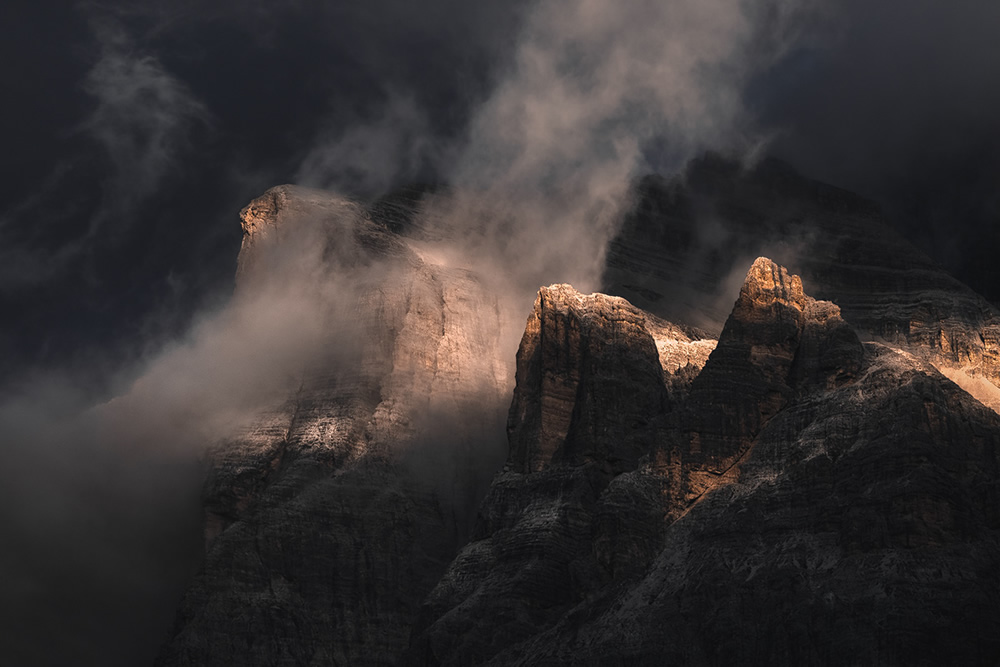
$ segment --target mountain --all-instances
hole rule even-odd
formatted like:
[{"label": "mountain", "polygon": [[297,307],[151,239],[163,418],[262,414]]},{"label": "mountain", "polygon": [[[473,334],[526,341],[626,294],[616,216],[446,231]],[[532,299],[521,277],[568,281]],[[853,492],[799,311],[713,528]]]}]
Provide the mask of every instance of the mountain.
[{"label": "mountain", "polygon": [[[651,336],[622,332],[640,311],[620,300],[562,293],[563,304],[540,297],[521,346],[510,427],[511,455],[480,508],[479,528],[428,598],[406,664],[863,664],[974,664],[993,661],[998,654],[998,614],[990,607],[1000,589],[998,465],[1000,461],[1000,418],[927,364],[882,343],[861,343],[833,304],[805,296],[799,279],[763,257],[755,261],[712,353],[680,403],[670,409]],[[546,438],[522,426],[546,421],[546,406],[579,378],[574,401],[548,422],[566,426]],[[589,334],[579,347],[590,350],[553,369],[555,358],[578,346],[562,345],[546,356],[546,339],[576,330]],[[604,308],[565,308],[566,300],[601,304]],[[602,400],[590,398],[597,383]],[[634,457],[636,439],[644,455]],[[583,383],[592,372],[601,380]]]},{"label": "mountain", "polygon": [[455,265],[418,231],[424,187],[365,206],[328,193],[287,186],[275,187],[245,208],[236,301],[273,289],[309,291],[322,325],[316,348],[290,393],[214,449],[205,494],[206,559],[182,602],[160,665],[479,664],[887,664],[994,663],[1000,655],[1000,414],[999,315],[986,301],[939,269],[884,224],[873,206],[852,194],[810,181],[772,160],[748,169],[709,155],[672,181],[650,176],[636,185],[635,203],[608,251],[604,293],[582,294],[562,283],[539,289],[514,359],[504,359],[509,316],[494,283]]},{"label": "mountain", "polygon": [[766,255],[800,276],[812,295],[835,302],[861,337],[903,347],[926,360],[989,405],[1000,408],[1000,322],[997,310],[985,299],[941,269],[885,222],[874,204],[850,192],[805,178],[784,163],[770,158],[750,169],[717,156],[708,155],[691,163],[681,178],[646,177],[637,186],[636,203],[610,246],[603,291],[625,297],[639,307],[673,321],[689,322],[716,332],[728,316],[736,290],[753,258]]},{"label": "mountain", "polygon": [[[236,299],[247,298],[287,280],[296,290],[320,284],[314,303],[322,309],[323,337],[297,387],[285,400],[216,448],[205,492],[206,560],[180,607],[176,634],[161,655],[162,664],[387,664],[408,645],[409,631],[420,603],[465,539],[478,490],[502,455],[502,404],[508,381],[497,351],[499,326],[496,297],[484,291],[472,273],[431,264],[354,202],[306,189],[286,185],[268,191],[241,212],[246,237],[240,255]],[[312,249],[319,262],[299,262]]]}]

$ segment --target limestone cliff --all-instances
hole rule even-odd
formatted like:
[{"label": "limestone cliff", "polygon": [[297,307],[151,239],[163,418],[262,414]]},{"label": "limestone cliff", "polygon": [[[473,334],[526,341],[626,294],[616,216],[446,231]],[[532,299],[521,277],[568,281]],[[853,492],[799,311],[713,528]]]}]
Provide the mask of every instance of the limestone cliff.
[{"label": "limestone cliff", "polygon": [[[513,447],[506,466],[513,472],[524,473],[539,471],[554,463],[592,463],[610,475],[636,468],[638,458],[649,450],[655,435],[650,423],[668,408],[668,393],[663,379],[681,375],[683,367],[690,374],[696,373],[704,363],[705,345],[697,345],[680,329],[653,323],[651,318],[622,299],[599,294],[581,295],[565,284],[540,289],[518,352],[517,384],[509,419],[509,438]],[[665,369],[661,361],[660,350],[668,350]]]},{"label": "limestone cliff", "polygon": [[419,605],[468,534],[469,514],[500,454],[498,438],[508,382],[497,344],[501,326],[496,300],[469,272],[431,264],[354,201],[285,185],[271,190],[243,210],[244,235],[236,297],[247,299],[290,280],[290,296],[314,292],[325,332],[290,396],[215,449],[205,493],[207,556],[181,607],[174,635],[161,654],[162,665],[391,664],[408,643],[410,625]]},{"label": "limestone cliff", "polygon": [[[407,664],[893,664],[984,663],[998,657],[998,617],[990,603],[1000,591],[1000,418],[915,356],[872,342],[863,347],[834,305],[807,297],[798,277],[762,257],[753,263],[715,349],[682,402],[672,406],[648,369],[655,358],[650,339],[643,337],[641,311],[611,297],[574,295],[562,287],[542,289],[519,350],[517,387],[510,417],[511,457],[481,506],[478,529],[427,599]],[[654,406],[628,441],[615,431],[624,402]],[[615,469],[604,456],[567,456],[572,452],[609,452],[638,441],[647,453]],[[586,378],[615,372],[621,377],[602,381],[608,402],[586,403]],[[597,444],[592,430],[573,430],[581,398],[589,409],[584,423],[602,425]],[[547,336],[563,342],[547,350]]]},{"label": "limestone cliff", "polygon": [[998,418],[926,364],[874,342],[867,345],[862,373],[854,382],[795,401],[772,418],[759,434],[736,479],[710,492],[667,530],[658,556],[642,576],[584,601],[530,640],[497,655],[492,664],[575,665],[754,664],[992,664],[1000,654],[999,625],[994,601],[1000,592],[998,512]]},{"label": "limestone cliff", "polygon": [[[621,572],[641,570],[655,554],[660,537],[662,480],[632,474],[665,436],[665,416],[677,405],[676,394],[697,374],[714,342],[692,338],[697,335],[643,313],[623,299],[600,294],[582,295],[566,284],[540,288],[517,354],[517,382],[508,420],[509,456],[482,505],[473,541],[461,552],[427,600],[415,645],[405,661],[454,664],[479,664],[512,643],[526,639],[548,625]],[[674,384],[674,398],[666,386]]]},{"label": "limestone cliff", "polygon": [[656,465],[674,480],[672,513],[676,515],[727,476],[746,455],[765,423],[799,394],[838,386],[854,378],[861,364],[862,348],[854,332],[840,317],[837,305],[815,300],[803,293],[801,279],[765,258],[758,258],[751,266],[716,347],[705,368],[693,382],[690,397],[674,420],[675,428],[669,443],[656,452]]},{"label": "limestone cliff", "polygon": [[[608,254],[607,288],[623,296],[581,294],[566,284],[541,287],[524,327],[512,380],[502,347],[504,322],[498,297],[473,272],[433,260],[436,238],[419,225],[420,188],[370,204],[288,185],[272,189],[243,209],[244,234],[235,299],[304,299],[316,332],[291,390],[214,450],[205,492],[206,562],[186,594],[160,665],[466,664],[992,664],[1000,658],[1000,415],[986,407],[998,393],[996,312],[885,228],[872,205],[848,193],[810,182],[771,162],[743,172],[711,159],[693,165],[684,183],[645,180],[638,203]],[[802,278],[756,253],[769,246],[793,261]]]}]

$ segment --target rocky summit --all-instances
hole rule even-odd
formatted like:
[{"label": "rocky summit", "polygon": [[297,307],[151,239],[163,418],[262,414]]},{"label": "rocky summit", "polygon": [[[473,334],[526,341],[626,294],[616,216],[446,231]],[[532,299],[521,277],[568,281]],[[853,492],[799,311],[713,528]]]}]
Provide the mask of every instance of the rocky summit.
[{"label": "rocky summit", "polygon": [[159,657],[160,665],[519,665],[996,664],[1000,659],[1000,418],[997,412],[1000,313],[885,227],[873,206],[849,193],[808,181],[777,162],[737,170],[709,156],[677,180],[645,179],[607,257],[604,295],[557,284],[539,288],[514,359],[505,359],[503,304],[490,282],[438,258],[418,230],[422,189],[371,206],[289,185],[271,190],[246,208],[236,299],[247,299],[297,275],[313,286],[323,334],[291,392],[215,448],[204,495],[206,555]]},{"label": "rocky summit", "polygon": [[486,292],[472,273],[431,264],[352,201],[285,185],[268,192],[243,210],[244,237],[235,299],[248,299],[270,289],[309,290],[324,331],[292,392],[242,430],[215,447],[204,495],[206,558],[181,605],[174,635],[160,654],[160,665],[392,664],[408,645],[410,629],[421,603],[468,534],[469,515],[492,468],[501,459],[503,398],[508,382],[498,358],[499,324],[496,297]]},{"label": "rocky summit", "polygon": [[[416,664],[900,664],[981,663],[997,656],[997,613],[986,609],[998,591],[1000,417],[915,356],[879,343],[862,344],[832,303],[813,300],[803,292],[800,279],[765,258],[755,260],[713,352],[679,404],[671,405],[659,376],[619,362],[619,396],[606,402],[587,402],[586,416],[558,400],[564,411],[602,426],[604,447],[627,447],[641,436],[643,453],[609,467],[606,456],[550,456],[541,465],[526,466],[524,451],[545,451],[534,425],[566,385],[601,369],[601,358],[633,356],[655,364],[651,341],[640,336],[601,336],[602,352],[573,357],[558,371],[536,350],[549,332],[531,323],[552,321],[551,332],[597,330],[626,306],[620,299],[571,296],[574,301],[604,304],[603,311],[584,311],[577,327],[557,326],[560,307],[540,297],[518,356],[518,382],[511,414],[509,459],[480,508],[479,529],[428,598],[409,658]],[[563,418],[553,451],[566,453],[588,445],[594,429],[576,429]],[[632,441],[610,426],[625,418]],[[642,408],[643,421],[620,409],[622,404]],[[586,402],[586,390],[571,395]]]}]

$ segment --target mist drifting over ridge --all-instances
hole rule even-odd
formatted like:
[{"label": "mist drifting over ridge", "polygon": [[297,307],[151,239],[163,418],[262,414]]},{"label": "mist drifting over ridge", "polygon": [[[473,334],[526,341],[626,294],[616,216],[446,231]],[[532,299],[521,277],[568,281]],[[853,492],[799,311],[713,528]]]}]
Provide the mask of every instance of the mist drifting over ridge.
[{"label": "mist drifting over ridge", "polygon": [[[599,288],[606,245],[627,207],[633,178],[651,168],[650,142],[657,144],[657,167],[677,170],[705,149],[758,150],[763,140],[751,133],[751,123],[740,103],[740,92],[750,77],[782,54],[790,45],[770,38],[775,34],[786,40],[805,16],[806,6],[754,13],[733,0],[713,3],[627,4],[613,9],[594,1],[541,3],[526,15],[509,70],[472,115],[466,138],[447,149],[453,160],[444,168],[449,189],[430,197],[420,222],[434,254],[459,268],[472,268],[501,294],[509,295],[512,335],[519,336],[524,314],[538,285],[567,281],[588,292]],[[311,357],[320,325],[308,316],[367,279],[357,276],[349,244],[337,262],[315,255],[315,221],[307,220],[283,232],[282,257],[269,264],[268,281],[260,295],[245,291],[217,315],[207,315],[191,335],[151,361],[130,392],[108,407],[147,415],[140,421],[159,433],[166,429],[151,418],[154,413],[187,415],[174,421],[190,425],[217,418],[209,395],[240,403],[239,387],[269,387]],[[342,164],[361,170],[393,169],[405,160],[350,166],[337,152],[341,140],[319,164]],[[337,183],[307,169],[317,162],[313,151],[299,169],[301,181]],[[366,125],[362,130],[376,149],[392,143]],[[343,203],[345,218],[359,213],[349,198]],[[420,127],[392,126],[418,137]],[[391,175],[373,175],[371,182],[391,182]],[[348,321],[348,313],[322,321]],[[149,441],[150,437],[134,434],[130,440]],[[248,398],[248,413],[260,407]],[[200,409],[172,407],[180,402]]]},{"label": "mist drifting over ridge", "polygon": [[[440,50],[485,61],[473,73],[490,72],[467,99],[458,83],[461,112],[441,113],[442,103],[407,89],[390,47],[375,57],[365,75],[394,74],[383,87],[350,80],[360,106],[305,130],[279,128],[274,132],[305,132],[309,138],[274,148],[249,167],[240,162],[242,147],[234,148],[217,189],[228,194],[201,213],[169,208],[169,217],[204,219],[177,223],[184,236],[221,237],[235,229],[232,212],[266,187],[286,179],[360,196],[376,196],[399,184],[431,175],[451,188],[428,198],[420,223],[429,233],[428,252],[448,265],[474,268],[504,299],[508,366],[535,289],[540,285],[568,281],[585,293],[599,288],[606,246],[628,206],[631,181],[649,170],[672,174],[709,147],[753,159],[783,127],[763,125],[745,99],[746,88],[784,58],[813,43],[809,27],[834,12],[806,2],[742,3],[734,0],[606,3],[582,0],[519,5],[514,19],[493,5],[511,39],[492,39],[480,54],[466,34]],[[162,458],[187,461],[295,383],[302,367],[314,357],[331,321],[346,321],[352,306],[350,286],[365,278],[356,267],[322,264],[305,234],[271,287],[190,316],[180,336],[154,335],[139,361],[110,371],[128,378],[118,397],[93,410],[84,409],[107,396],[66,387],[46,372],[4,408],[4,430],[15,461],[5,480],[10,507],[36,506],[31,499],[51,488],[63,496],[54,515],[17,516],[24,546],[8,557],[31,574],[19,600],[36,599],[37,590],[52,588],[50,563],[31,559],[37,545],[56,552],[62,538],[48,529],[53,519],[84,522],[105,516],[108,503],[91,503],[74,482],[83,474],[103,484],[113,506],[138,502],[152,517],[177,516],[179,501],[164,505],[136,490],[133,481]],[[90,3],[84,9],[120,27],[94,29],[104,53],[89,70],[85,91],[98,104],[86,126],[116,175],[138,179],[129,186],[109,179],[96,213],[67,215],[95,233],[74,236],[51,252],[39,243],[12,243],[17,270],[2,282],[16,305],[24,283],[56,285],[84,271],[101,284],[106,258],[134,252],[136,243],[104,246],[103,229],[127,229],[117,236],[128,239],[148,209],[187,191],[170,180],[196,160],[201,146],[185,145],[200,132],[224,135],[227,116],[214,110],[204,84],[185,84],[184,42],[158,59],[120,34],[130,29],[155,39],[193,25],[203,32],[243,11],[224,5],[210,11],[175,2],[154,16],[135,15],[113,3]],[[281,21],[297,11],[289,5],[259,3],[243,20],[281,32]],[[418,21],[435,29],[435,16],[466,16],[475,36],[490,32],[484,20],[454,3],[442,3]],[[4,212],[4,229],[21,229],[46,212],[27,199]],[[108,540],[103,532],[96,541],[69,534],[80,553],[80,572],[101,559]],[[172,606],[177,584],[158,590],[157,576],[144,574],[151,593],[139,604]],[[161,287],[179,295],[171,308],[191,310],[195,288]],[[51,473],[29,485],[12,482],[24,469],[45,469]],[[90,470],[50,463],[76,459],[109,462]],[[207,243],[190,253],[208,261],[223,254]],[[52,414],[56,402],[82,406],[84,414]],[[178,485],[191,493],[195,473],[184,472]],[[385,2],[383,10],[410,15],[399,3]],[[440,116],[461,120],[442,131]],[[56,200],[62,192],[55,185],[43,199]],[[149,569],[156,572],[159,554],[148,555]]]}]

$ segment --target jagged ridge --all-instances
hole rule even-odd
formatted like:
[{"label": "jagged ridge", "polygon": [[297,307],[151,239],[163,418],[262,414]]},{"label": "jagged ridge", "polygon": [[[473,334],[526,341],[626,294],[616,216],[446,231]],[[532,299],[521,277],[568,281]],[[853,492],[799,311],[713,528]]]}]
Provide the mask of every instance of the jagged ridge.
[{"label": "jagged ridge", "polygon": [[[716,347],[682,403],[655,420],[647,456],[633,470],[619,472],[609,481],[595,460],[553,457],[533,470],[517,466],[538,432],[511,428],[511,466],[497,478],[483,505],[477,538],[461,552],[428,599],[409,659],[420,664],[589,664],[934,663],[954,658],[978,663],[997,653],[997,615],[986,608],[1000,585],[997,568],[1000,419],[919,359],[874,343],[864,349],[835,306],[806,296],[798,277],[762,257],[753,264]],[[564,300],[589,303],[575,329],[560,321],[567,317],[548,292],[537,301],[520,353],[513,422],[547,405],[532,378],[561,372],[563,380],[587,376],[593,356],[552,354],[561,366],[536,353],[548,332],[599,330],[622,306],[619,300],[591,296]],[[602,338],[604,346],[633,345],[633,354],[650,358],[647,341],[620,335]],[[967,602],[982,614],[964,626],[955,626]],[[563,449],[574,450],[569,428]],[[934,600],[935,614],[926,614],[927,600]],[[589,415],[593,423],[616,415]],[[540,388],[564,386],[551,379]],[[606,447],[619,442],[610,431]]]},{"label": "jagged ridge", "polygon": [[[328,353],[303,377],[299,390],[217,451],[206,499],[209,557],[187,595],[160,664],[305,664],[341,661],[353,664],[641,664],[684,663],[988,661],[997,654],[998,544],[998,418],[941,376],[933,366],[969,362],[981,380],[989,373],[989,320],[965,309],[956,320],[935,305],[927,326],[981,333],[979,352],[932,345],[919,335],[878,334],[894,346],[861,342],[836,305],[807,296],[798,277],[763,257],[754,262],[716,344],[706,334],[659,319],[618,297],[579,294],[564,284],[541,289],[517,355],[517,386],[508,419],[508,463],[491,484],[469,543],[459,513],[475,496],[475,449],[495,431],[481,409],[508,387],[496,350],[497,303],[470,272],[432,264],[398,233],[410,224],[410,202],[385,204],[389,220],[353,201],[282,185],[245,208],[238,294],[246,298],[282,274],[283,263],[306,247],[334,270],[348,270],[358,287],[351,291],[353,338],[362,342],[356,361],[344,366],[342,326],[331,326]],[[801,184],[786,174],[779,187],[820,206],[826,231],[840,215],[849,218],[846,237],[872,225],[872,209],[833,189],[801,194]],[[635,252],[629,285],[651,302],[664,282],[642,282],[650,257],[628,248],[629,225],[611,254],[612,279],[624,269],[614,263]],[[875,309],[858,300],[870,266],[843,284],[848,313],[860,313],[862,334],[873,335]],[[920,280],[904,284],[903,311],[913,323],[913,300],[943,281],[932,269],[919,269]],[[935,653],[946,636],[962,642],[958,651]],[[965,604],[978,613],[971,623],[955,626]],[[438,455],[438,437],[459,442]]]}]

